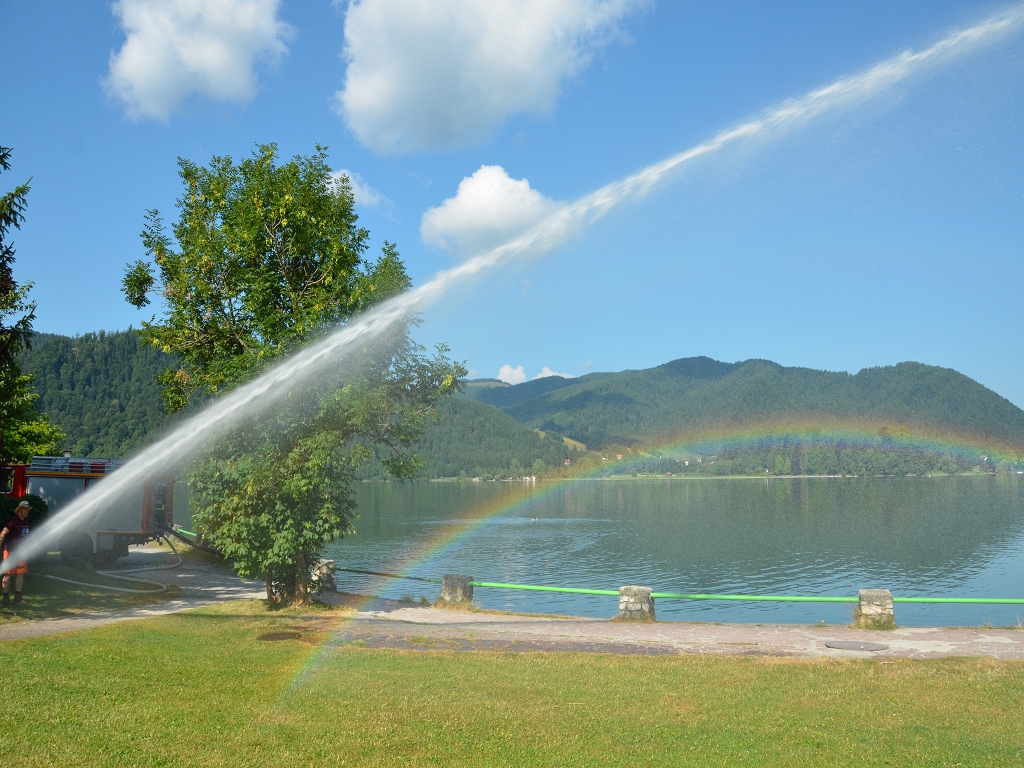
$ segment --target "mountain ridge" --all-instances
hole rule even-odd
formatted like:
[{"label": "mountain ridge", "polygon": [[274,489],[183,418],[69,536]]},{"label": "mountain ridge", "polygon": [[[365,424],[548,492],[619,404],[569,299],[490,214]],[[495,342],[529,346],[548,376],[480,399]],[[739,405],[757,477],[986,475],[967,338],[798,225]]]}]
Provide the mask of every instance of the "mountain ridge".
[{"label": "mountain ridge", "polygon": [[898,424],[944,429],[994,438],[1004,443],[1024,445],[1024,410],[956,370],[912,362],[865,368],[855,374],[782,366],[771,361],[755,359],[725,364],[707,357],[681,358],[652,368],[561,380],[541,393],[535,387],[515,393],[533,382],[512,386],[496,395],[467,389],[467,395],[496,405],[518,421],[539,430],[552,430],[593,447],[612,444],[635,445],[653,441],[686,427],[703,428],[717,424],[816,416],[888,420]]},{"label": "mountain ridge", "polygon": [[[769,428],[790,423],[829,425],[845,419],[877,430],[926,430],[970,436],[977,445],[1024,457],[1024,410],[955,370],[911,362],[865,368],[855,374],[783,366],[758,358],[729,364],[703,356],[672,360],[653,368],[591,373],[577,378],[547,377],[512,386],[493,379],[469,380],[462,394],[438,407],[442,423],[428,425],[417,449],[423,460],[425,476],[500,475],[560,469],[567,458],[575,464],[608,449],[654,450],[650,446],[667,445],[682,433],[723,434],[753,425]],[[77,455],[123,457],[139,449],[178,418],[164,414],[156,375],[173,362],[173,357],[141,344],[137,333],[132,330],[70,337],[42,333],[20,360],[25,372],[34,374],[40,409],[69,433],[66,446]],[[793,467],[830,467],[823,459],[815,463],[795,453],[789,458]],[[777,457],[767,453],[742,465],[771,464]],[[583,454],[564,443],[563,436],[587,446]],[[362,477],[378,477],[380,471],[361,470]]]}]

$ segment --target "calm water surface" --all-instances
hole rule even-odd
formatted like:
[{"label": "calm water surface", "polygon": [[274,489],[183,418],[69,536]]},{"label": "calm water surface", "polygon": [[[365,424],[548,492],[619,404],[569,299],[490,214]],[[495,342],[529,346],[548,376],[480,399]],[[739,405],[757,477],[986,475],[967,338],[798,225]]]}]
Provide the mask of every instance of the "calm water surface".
[{"label": "calm water surface", "polygon": [[[1013,477],[954,477],[865,479],[677,480],[608,479],[555,483],[399,483],[358,485],[357,534],[334,544],[329,553],[341,566],[439,577],[445,573],[467,573],[482,581],[613,589],[624,584],[648,585],[659,591],[764,594],[855,595],[858,588],[886,587],[899,596],[1024,597],[1024,481]],[[848,624],[853,606],[845,604],[736,603],[658,600],[658,617],[674,620]],[[617,598],[550,594],[477,588],[476,601],[485,608],[607,617],[617,613]],[[1016,624],[1024,618],[1024,606],[896,605],[899,625]],[[367,594],[437,598],[440,585],[339,574],[339,589]]]}]

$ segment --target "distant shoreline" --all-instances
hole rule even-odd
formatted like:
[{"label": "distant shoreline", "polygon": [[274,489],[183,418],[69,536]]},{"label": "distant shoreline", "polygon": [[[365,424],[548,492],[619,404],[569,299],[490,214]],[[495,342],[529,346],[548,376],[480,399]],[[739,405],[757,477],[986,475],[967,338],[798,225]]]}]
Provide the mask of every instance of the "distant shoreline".
[{"label": "distant shoreline", "polygon": [[364,483],[411,482],[448,483],[465,483],[469,484],[494,483],[531,484],[535,482],[561,482],[607,480],[649,481],[698,480],[782,480],[805,479],[883,479],[965,477],[995,477],[993,473],[972,472],[950,473],[935,473],[899,475],[682,475],[611,475],[587,477],[538,477],[534,480],[526,479],[500,479],[475,481],[470,478],[449,477],[445,478],[418,478],[411,480],[390,480],[368,479],[360,481]]}]

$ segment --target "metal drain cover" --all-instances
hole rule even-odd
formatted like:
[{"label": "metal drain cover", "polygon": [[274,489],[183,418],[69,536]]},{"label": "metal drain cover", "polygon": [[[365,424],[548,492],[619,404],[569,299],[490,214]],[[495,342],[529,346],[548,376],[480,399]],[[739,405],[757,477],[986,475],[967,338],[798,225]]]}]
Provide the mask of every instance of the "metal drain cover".
[{"label": "metal drain cover", "polygon": [[273,632],[257,636],[257,641],[275,641],[296,640],[302,637],[301,632],[293,631],[283,631],[281,632]]},{"label": "metal drain cover", "polygon": [[869,642],[855,641],[831,640],[824,643],[826,648],[853,651],[879,651],[888,650],[888,646],[883,644]]}]

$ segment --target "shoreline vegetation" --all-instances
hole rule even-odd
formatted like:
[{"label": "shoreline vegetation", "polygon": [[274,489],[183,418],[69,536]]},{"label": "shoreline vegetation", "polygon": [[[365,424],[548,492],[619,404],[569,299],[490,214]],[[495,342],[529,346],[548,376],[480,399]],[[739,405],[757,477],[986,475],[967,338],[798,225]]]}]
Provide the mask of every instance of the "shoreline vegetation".
[{"label": "shoreline vegetation", "polygon": [[[528,483],[539,481],[567,482],[585,480],[608,480],[619,481],[656,480],[660,481],[685,480],[786,480],[801,479],[805,480],[820,479],[880,479],[908,477],[988,477],[996,474],[978,471],[947,472],[929,472],[921,474],[893,475],[845,475],[841,474],[801,475],[776,475],[772,474],[756,475],[707,475],[685,474],[660,475],[656,474],[630,474],[580,475],[491,478],[487,481],[480,478],[457,477],[419,478],[412,479],[376,478],[362,479],[362,483],[411,482],[452,483],[493,482]],[[1023,473],[1012,474],[1006,473],[1001,475],[1014,477]]]}]

